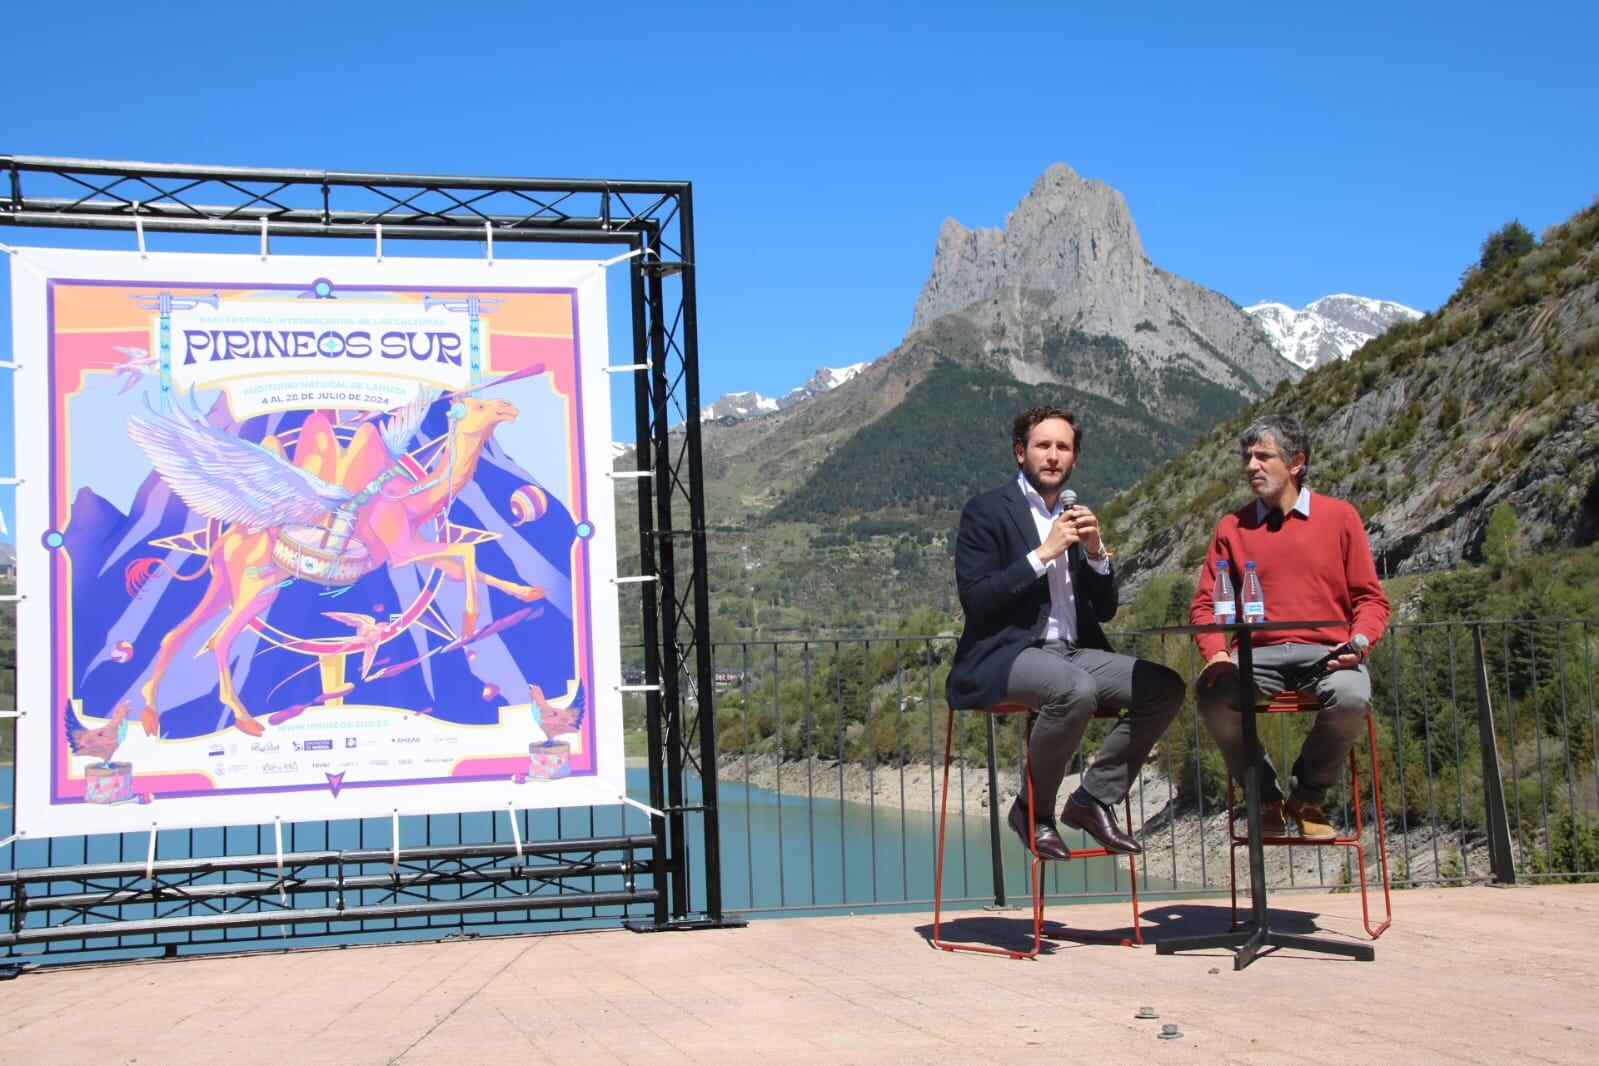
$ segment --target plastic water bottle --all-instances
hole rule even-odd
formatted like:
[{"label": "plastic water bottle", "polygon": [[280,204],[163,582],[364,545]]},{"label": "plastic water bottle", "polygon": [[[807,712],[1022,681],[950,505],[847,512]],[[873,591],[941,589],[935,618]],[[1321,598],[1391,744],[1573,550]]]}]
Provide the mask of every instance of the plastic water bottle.
[{"label": "plastic water bottle", "polygon": [[1216,570],[1213,588],[1213,615],[1215,623],[1230,624],[1236,621],[1236,604],[1229,571],[1229,562],[1225,559],[1219,559],[1216,564]]},{"label": "plastic water bottle", "polygon": [[1264,622],[1266,618],[1262,588],[1254,561],[1246,561],[1242,589],[1242,611],[1243,621],[1247,623]]}]

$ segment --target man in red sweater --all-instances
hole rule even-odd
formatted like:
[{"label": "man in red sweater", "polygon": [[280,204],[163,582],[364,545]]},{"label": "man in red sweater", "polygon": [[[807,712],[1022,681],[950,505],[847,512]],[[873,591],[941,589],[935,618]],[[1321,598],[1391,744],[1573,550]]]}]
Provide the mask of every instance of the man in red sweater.
[{"label": "man in red sweater", "polygon": [[[1286,836],[1286,814],[1293,814],[1303,837],[1320,841],[1337,835],[1320,806],[1363,726],[1371,701],[1370,677],[1363,661],[1384,633],[1390,606],[1379,584],[1362,520],[1350,503],[1309,491],[1303,484],[1310,458],[1310,442],[1299,422],[1275,414],[1255,419],[1239,437],[1244,476],[1257,499],[1219,521],[1191,605],[1191,625],[1214,621],[1212,592],[1218,559],[1227,559],[1240,606],[1245,562],[1254,561],[1262,586],[1267,619],[1341,620],[1338,625],[1257,633],[1253,658],[1254,698],[1258,703],[1293,688],[1314,696],[1322,706],[1293,766],[1290,791],[1285,795],[1268,758],[1261,786],[1262,820],[1265,836]],[[1241,781],[1245,766],[1237,671],[1223,634],[1207,633],[1195,637],[1207,665],[1196,686],[1196,704],[1232,775]],[[1330,650],[1350,642],[1356,647],[1317,669]]]}]

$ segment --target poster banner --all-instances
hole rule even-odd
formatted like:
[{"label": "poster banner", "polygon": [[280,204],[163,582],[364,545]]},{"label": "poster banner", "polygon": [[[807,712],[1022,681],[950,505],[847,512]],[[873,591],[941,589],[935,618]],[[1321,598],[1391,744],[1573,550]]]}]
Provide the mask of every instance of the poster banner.
[{"label": "poster banner", "polygon": [[588,261],[490,261],[136,254],[21,249],[12,261],[17,410],[19,641],[16,828],[34,836],[615,802],[625,792],[610,447],[604,264]]}]

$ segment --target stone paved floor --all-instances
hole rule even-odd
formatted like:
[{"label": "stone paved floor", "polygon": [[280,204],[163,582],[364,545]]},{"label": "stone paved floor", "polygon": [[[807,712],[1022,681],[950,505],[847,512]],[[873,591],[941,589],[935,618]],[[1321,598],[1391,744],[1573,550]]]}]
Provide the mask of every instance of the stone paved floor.
[{"label": "stone paved floor", "polygon": [[[1221,951],[1158,957],[1153,949],[1058,940],[1047,955],[1031,962],[944,953],[927,944],[928,915],[763,919],[746,928],[640,935],[623,930],[41,970],[0,985],[0,1063],[385,1063],[980,1062],[1593,1062],[1599,1059],[1599,885],[1535,887],[1426,890],[1395,894],[1397,918],[1369,963],[1284,951],[1237,973]],[[1281,895],[1272,907],[1275,927],[1354,937],[1359,910],[1354,896]],[[1224,905],[1207,900],[1152,905],[1153,937],[1211,931],[1226,919]],[[1125,903],[1051,908],[1081,928],[1125,926]],[[1026,919],[967,911],[952,931],[1006,936]],[[1156,1038],[1167,1022],[1179,1026],[1181,1039]],[[1155,1008],[1158,1021],[1134,1018],[1141,1005]]]}]

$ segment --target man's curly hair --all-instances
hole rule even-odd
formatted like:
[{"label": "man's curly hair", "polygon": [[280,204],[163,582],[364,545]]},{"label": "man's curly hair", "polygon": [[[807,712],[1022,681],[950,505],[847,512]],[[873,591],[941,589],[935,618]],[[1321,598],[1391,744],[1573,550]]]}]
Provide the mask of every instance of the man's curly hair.
[{"label": "man's curly hair", "polygon": [[1013,446],[1025,449],[1028,438],[1033,428],[1043,421],[1051,419],[1062,419],[1072,426],[1074,433],[1074,449],[1080,456],[1082,449],[1083,430],[1076,422],[1073,414],[1059,407],[1050,405],[1032,407],[1021,412],[1014,420],[1012,438]]}]

